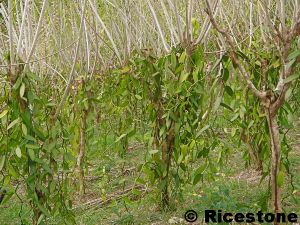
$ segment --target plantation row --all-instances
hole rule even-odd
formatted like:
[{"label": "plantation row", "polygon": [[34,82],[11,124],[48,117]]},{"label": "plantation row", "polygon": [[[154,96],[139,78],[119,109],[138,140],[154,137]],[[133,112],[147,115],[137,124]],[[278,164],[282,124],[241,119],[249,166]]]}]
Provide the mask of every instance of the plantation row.
[{"label": "plantation row", "polygon": [[[87,168],[86,156],[93,128],[99,126],[105,128],[97,135],[102,136],[106,129],[118,136],[115,142],[121,146],[119,154],[124,155],[128,150],[130,138],[137,133],[148,134],[147,145],[149,150],[140,169],[146,175],[137,179],[138,183],[157,185],[158,196],[163,207],[169,204],[170,190],[178,192],[185,183],[197,184],[200,180],[213,179],[218,166],[222,166],[230,148],[216,132],[220,131],[216,118],[221,116],[231,124],[230,134],[238,142],[244,142],[249,146],[245,158],[247,162],[255,164],[262,173],[269,174],[272,160],[270,149],[272,145],[272,122],[280,123],[273,130],[282,133],[281,142],[275,147],[283,149],[276,174],[273,195],[283,185],[284,177],[289,166],[287,158],[290,148],[283,131],[292,126],[289,121],[295,111],[300,94],[297,88],[284,99],[288,99],[278,111],[274,120],[269,122],[270,132],[268,128],[268,120],[272,119],[263,111],[263,107],[248,88],[240,88],[236,68],[226,53],[219,59],[210,59],[206,61],[200,45],[193,52],[190,56],[181,48],[173,49],[171,54],[160,58],[148,55],[134,57],[128,65],[121,69],[109,71],[105,76],[99,76],[97,80],[81,77],[77,78],[71,89],[70,96],[57,117],[57,104],[56,100],[61,93],[57,90],[52,90],[43,85],[43,81],[31,72],[22,72],[11,77],[10,84],[6,86],[4,95],[1,100],[3,104],[1,115],[2,147],[1,169],[3,177],[2,189],[7,191],[4,201],[8,201],[18,187],[15,182],[22,181],[26,183],[26,194],[33,209],[35,223],[44,218],[59,213],[65,216],[66,221],[72,218],[70,212],[71,206],[68,202],[70,179],[73,173],[78,175],[80,193],[84,194],[84,175]],[[272,77],[280,73],[281,66],[276,66],[277,59],[263,59],[267,68],[263,68],[256,58],[252,59],[239,52],[237,56],[239,60],[247,60],[251,68],[251,77],[257,85],[264,86],[261,75],[263,69],[270,75],[267,79],[269,86],[276,82]],[[291,61],[300,55],[299,49],[288,55]],[[289,77],[287,84],[299,85]],[[203,162],[198,168],[194,166],[197,161]],[[280,198],[274,204],[280,203]],[[296,64],[290,63],[294,68]]]},{"label": "plantation row", "polygon": [[[12,30],[8,28],[11,47],[1,58],[6,63],[3,67],[1,78],[0,115],[0,150],[1,204],[16,202],[21,205],[20,214],[24,208],[30,208],[30,216],[32,224],[47,224],[51,219],[59,217],[67,224],[75,224],[74,196],[85,196],[87,187],[86,178],[90,173],[93,159],[107,160],[116,154],[125,159],[132,149],[132,143],[138,143],[145,147],[143,161],[138,162],[137,173],[134,180],[133,194],[139,197],[138,185],[150,187],[151,193],[155,195],[156,203],[161,210],[168,210],[173,201],[180,198],[187,185],[196,185],[200,182],[213,182],[220,169],[226,167],[235,147],[246,146],[242,148],[245,165],[256,168],[262,176],[261,181],[269,178],[269,194],[260,207],[268,205],[270,210],[277,214],[283,211],[282,188],[289,185],[287,181],[292,175],[289,154],[292,150],[288,137],[288,131],[293,128],[295,119],[299,114],[300,85],[299,80],[300,70],[299,66],[300,56],[299,43],[300,29],[300,8],[295,8],[295,16],[271,25],[273,38],[267,49],[261,47],[260,36],[253,35],[244,45],[237,47],[235,38],[216,20],[215,13],[217,2],[211,7],[207,0],[206,8],[207,22],[212,28],[211,33],[220,37],[222,48],[213,40],[207,39],[205,44],[192,38],[199,32],[200,24],[187,15],[188,21],[184,35],[179,43],[169,49],[166,43],[162,42],[168,51],[161,54],[150,48],[131,50],[129,59],[121,63],[113,63],[108,69],[90,72],[84,69],[85,61],[77,62],[77,54],[80,54],[80,36],[75,48],[75,58],[71,63],[71,71],[68,79],[58,76],[48,76],[30,67],[30,58],[33,53],[40,27],[40,20],[29,54],[25,62],[14,49]],[[99,16],[95,4],[89,3],[115,52],[116,62],[120,57],[108,30]],[[79,34],[85,25],[84,15],[87,3],[84,0],[80,21]],[[41,18],[44,12],[46,1],[42,3]],[[148,2],[151,13],[156,16],[152,5]],[[207,52],[207,46],[214,50]]]}]

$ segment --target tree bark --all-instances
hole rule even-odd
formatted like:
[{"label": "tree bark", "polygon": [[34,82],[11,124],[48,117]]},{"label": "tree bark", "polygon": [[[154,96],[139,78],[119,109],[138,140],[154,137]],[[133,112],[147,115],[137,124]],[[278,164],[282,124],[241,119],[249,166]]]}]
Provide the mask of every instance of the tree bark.
[{"label": "tree bark", "polygon": [[[164,184],[164,186],[162,192],[162,204],[163,208],[164,208],[169,205],[169,201],[168,184],[168,170],[166,174],[166,175],[162,177],[162,181]],[[168,169],[168,157],[169,159],[168,152],[168,148],[166,140],[163,140],[162,147],[162,159],[165,166],[166,164],[166,169]]]},{"label": "tree bark", "polygon": [[85,148],[86,140],[86,136],[85,131],[86,133],[87,120],[88,112],[87,110],[83,110],[83,113],[81,121],[80,134],[79,153],[77,159],[77,164],[79,180],[79,191],[82,196],[83,194],[84,196],[85,192],[84,171],[83,166],[86,150]]},{"label": "tree bark", "polygon": [[169,195],[168,191],[169,177],[169,169],[171,165],[171,160],[174,147],[175,133],[174,134],[175,128],[175,123],[174,120],[171,124],[170,128],[164,141],[163,140],[162,149],[162,159],[166,166],[166,176],[163,177],[163,182],[164,180],[165,184],[162,194],[162,199],[163,207],[165,207],[169,205]]},{"label": "tree bark", "polygon": [[281,202],[281,189],[278,184],[278,175],[280,167],[280,140],[279,129],[276,115],[270,113],[270,109],[268,107],[266,110],[267,115],[268,125],[271,141],[271,176],[272,198],[272,205],[274,212],[275,213],[280,212],[282,211]]}]

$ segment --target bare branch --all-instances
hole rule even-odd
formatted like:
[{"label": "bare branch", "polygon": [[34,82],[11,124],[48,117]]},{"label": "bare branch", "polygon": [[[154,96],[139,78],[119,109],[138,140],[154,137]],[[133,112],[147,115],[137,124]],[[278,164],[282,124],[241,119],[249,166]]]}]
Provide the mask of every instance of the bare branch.
[{"label": "bare branch", "polygon": [[[180,15],[178,11],[177,0],[174,1],[174,6],[176,19],[178,30],[180,41],[182,44],[183,42],[183,35],[180,19]],[[170,0],[168,0],[168,1],[170,5]]]},{"label": "bare branch", "polygon": [[37,44],[37,41],[38,37],[41,27],[44,14],[46,8],[47,0],[44,0],[43,2],[41,11],[38,23],[35,34],[31,48],[26,60],[26,65],[25,63],[24,71],[26,71],[26,67],[27,68],[29,64],[27,63],[29,62],[34,51]]},{"label": "bare branch", "polygon": [[[8,3],[8,15],[9,13],[8,22],[9,37],[9,41],[10,57],[10,65],[14,63],[14,59],[13,44],[13,30],[12,32],[13,27],[12,22],[13,24],[12,15],[12,3],[11,1],[13,0],[9,0]],[[12,69],[11,67],[10,70]]]},{"label": "bare branch", "polygon": [[[211,27],[211,25],[210,20],[208,15],[207,15],[204,22],[203,26],[197,39],[195,42],[195,46],[196,45],[200,43],[203,43],[205,40]],[[216,0],[213,8],[214,12],[214,17],[215,17],[218,11],[219,7],[218,6],[220,1],[221,3],[221,0]]]},{"label": "bare branch", "polygon": [[167,44],[161,28],[160,24],[158,20],[155,12],[149,0],[147,0],[147,2],[153,17],[157,28],[161,39],[166,52],[167,52],[171,51],[169,50],[169,46]]},{"label": "bare branch", "polygon": [[22,20],[20,28],[19,38],[17,46],[17,54],[20,54],[22,39],[23,35],[22,37],[25,27],[25,20],[27,15],[27,11],[29,3],[29,0],[26,0],[25,3],[25,4],[22,16]]},{"label": "bare branch", "polygon": [[226,31],[221,29],[216,22],[213,15],[209,2],[209,0],[206,0],[207,5],[207,9],[206,11],[208,14],[210,18],[212,25],[218,32],[222,34],[225,38],[226,43],[229,45],[229,55],[233,62],[236,64],[241,75],[246,82],[248,87],[253,91],[254,95],[261,99],[262,99],[265,97],[265,93],[260,91],[256,88],[251,80],[249,75],[239,60],[235,52],[235,48],[230,36]]},{"label": "bare branch", "polygon": [[119,50],[118,50],[113,38],[111,34],[107,28],[105,24],[102,20],[98,13],[96,8],[94,4],[89,0],[90,5],[96,17],[96,18],[100,24],[102,28],[103,28],[111,43],[117,57],[120,63],[121,64],[122,64],[122,60],[120,56]]},{"label": "bare branch", "polygon": [[86,1],[88,0],[85,0],[84,3],[83,9],[82,10],[81,21],[78,35],[78,39],[75,51],[75,54],[72,67],[70,72],[68,81],[67,86],[65,90],[61,100],[58,106],[54,116],[54,121],[56,120],[60,112],[64,102],[68,95],[74,78],[74,72],[78,54],[79,46],[82,34],[81,33],[83,25],[84,19],[85,10],[86,6]]}]

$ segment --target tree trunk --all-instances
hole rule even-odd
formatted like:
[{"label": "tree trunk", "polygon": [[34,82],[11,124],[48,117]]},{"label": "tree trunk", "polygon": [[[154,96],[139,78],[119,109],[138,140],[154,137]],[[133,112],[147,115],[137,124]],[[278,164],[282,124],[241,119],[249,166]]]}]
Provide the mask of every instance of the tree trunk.
[{"label": "tree trunk", "polygon": [[86,133],[87,120],[88,112],[87,110],[83,110],[83,113],[81,121],[80,134],[79,153],[77,159],[77,164],[79,180],[79,191],[81,195],[85,194],[84,172],[83,164],[85,156],[85,152],[86,136],[85,131]]},{"label": "tree trunk", "polygon": [[267,114],[268,125],[271,141],[271,148],[272,152],[271,159],[271,175],[272,197],[272,205],[274,212],[275,213],[280,212],[282,211],[281,204],[281,189],[278,184],[278,175],[280,167],[280,140],[279,129],[277,121],[277,116],[270,113],[269,109],[266,110]]},{"label": "tree trunk", "polygon": [[168,131],[166,138],[163,143],[162,148],[162,159],[166,166],[166,176],[163,177],[163,181],[165,181],[165,186],[162,193],[162,199],[163,207],[165,207],[169,205],[169,195],[168,191],[169,177],[169,171],[171,164],[172,154],[174,149],[175,131],[175,124],[174,120],[171,124],[170,128]]},{"label": "tree trunk", "polygon": [[[162,192],[162,204],[163,208],[164,208],[169,205],[169,201],[168,184],[168,171],[167,171],[166,175],[162,177],[162,181],[164,184],[164,186]],[[165,140],[163,140],[162,147],[162,159],[165,166],[166,164],[166,170],[168,170],[168,162],[169,157],[168,154],[168,150],[167,141]]]}]

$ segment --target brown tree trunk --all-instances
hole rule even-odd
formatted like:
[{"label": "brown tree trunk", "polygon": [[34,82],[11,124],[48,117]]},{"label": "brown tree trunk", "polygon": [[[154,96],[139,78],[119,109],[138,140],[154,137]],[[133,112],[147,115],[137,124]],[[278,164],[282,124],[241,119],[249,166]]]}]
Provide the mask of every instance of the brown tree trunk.
[{"label": "brown tree trunk", "polygon": [[[163,114],[163,110],[162,112],[163,107],[161,102],[157,102],[157,111],[156,126],[154,136],[155,137],[154,144],[155,148],[161,148],[162,154],[162,161],[165,166],[166,164],[166,170],[168,170],[169,152],[167,138],[168,134],[167,133],[166,137],[161,139],[159,134],[160,130],[165,124],[166,122],[164,118],[162,118]],[[168,182],[168,171],[167,171],[166,175],[161,177],[161,182],[165,183],[164,184],[161,195],[162,207],[164,208],[168,206],[169,204]]]},{"label": "brown tree trunk", "polygon": [[161,198],[162,208],[166,208],[169,204],[169,194],[168,190],[169,182],[169,170],[171,162],[171,158],[174,144],[174,131],[175,125],[173,121],[170,126],[170,127],[167,132],[165,137],[160,137],[159,133],[161,128],[166,125],[166,121],[163,117],[163,107],[161,102],[158,102],[156,106],[157,110],[156,123],[156,127],[154,133],[154,141],[153,145],[156,149],[160,148],[162,152],[162,160],[164,167],[166,170],[166,174],[161,176],[161,181],[164,185],[161,194]]},{"label": "brown tree trunk", "polygon": [[87,110],[83,110],[83,113],[81,121],[80,134],[79,153],[77,159],[77,165],[79,180],[79,191],[81,195],[85,194],[85,189],[84,174],[84,170],[83,165],[85,156],[85,152],[86,136],[85,131],[86,133],[87,120],[88,112]]},{"label": "brown tree trunk", "polygon": [[169,169],[171,165],[172,153],[173,155],[174,150],[175,134],[175,123],[174,120],[171,124],[171,126],[168,133],[167,144],[168,142],[168,153],[167,170],[167,175],[169,175]]},{"label": "brown tree trunk", "polygon": [[[168,184],[168,170],[166,174],[166,175],[162,177],[162,181],[164,184],[164,186],[162,192],[162,204],[163,208],[164,208],[169,205],[169,201]],[[164,139],[161,148],[162,146],[162,158],[164,165],[166,165],[167,166],[166,169],[168,169],[168,151],[167,141],[165,140]]]},{"label": "brown tree trunk", "polygon": [[282,211],[281,202],[281,189],[278,184],[278,175],[280,167],[280,140],[279,129],[277,121],[277,116],[271,114],[269,109],[266,110],[267,114],[268,125],[271,141],[271,154],[272,152],[271,159],[271,176],[272,198],[272,208],[273,206],[274,213],[280,212]]},{"label": "brown tree trunk", "polygon": [[162,194],[162,202],[164,207],[168,206],[169,204],[169,195],[168,191],[169,175],[169,169],[171,165],[172,154],[173,152],[174,147],[175,133],[174,134],[175,128],[175,122],[172,122],[171,125],[170,129],[168,131],[166,138],[163,143],[162,146],[162,159],[166,166],[166,176],[163,177],[163,182],[164,180],[165,184]]}]

